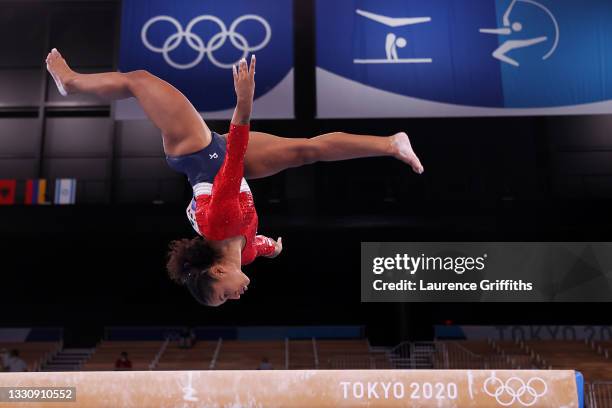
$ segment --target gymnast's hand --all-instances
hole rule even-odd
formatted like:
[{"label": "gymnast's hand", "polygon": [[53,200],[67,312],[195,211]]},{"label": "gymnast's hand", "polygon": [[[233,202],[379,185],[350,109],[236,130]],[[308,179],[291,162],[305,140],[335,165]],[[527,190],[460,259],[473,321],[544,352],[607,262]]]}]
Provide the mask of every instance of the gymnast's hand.
[{"label": "gymnast's hand", "polygon": [[283,247],[282,242],[282,237],[279,237],[277,241],[275,241],[271,239],[274,243],[275,245],[275,249],[272,255],[269,256],[269,258],[274,258],[278,256],[282,251]]},{"label": "gymnast's hand", "polygon": [[233,74],[235,91],[237,96],[237,104],[232,123],[244,125],[249,123],[252,108],[255,86],[255,68],[256,60],[255,55],[252,55],[249,68],[245,59],[243,59],[239,62],[238,67],[233,66]]}]

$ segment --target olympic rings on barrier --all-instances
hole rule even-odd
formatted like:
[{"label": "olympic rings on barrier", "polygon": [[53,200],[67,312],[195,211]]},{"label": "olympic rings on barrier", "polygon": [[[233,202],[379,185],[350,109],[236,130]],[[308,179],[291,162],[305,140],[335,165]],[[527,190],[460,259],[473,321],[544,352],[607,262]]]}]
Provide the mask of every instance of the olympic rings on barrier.
[{"label": "olympic rings on barrier", "polygon": [[[260,16],[252,14],[246,14],[233,21],[228,30],[224,22],[216,16],[210,15],[203,15],[196,17],[190,21],[184,30],[178,20],[170,16],[162,15],[151,18],[144,25],[141,31],[141,39],[146,48],[154,52],[162,54],[166,62],[174,68],[186,70],[194,67],[201,62],[207,53],[211,63],[219,68],[229,69],[249,54],[262,49],[267,46],[271,39],[272,32],[270,24]],[[166,39],[161,47],[156,47],[150,43],[147,36],[149,28],[154,24],[163,21],[171,23],[177,31]],[[265,31],[265,38],[258,44],[252,47],[245,36],[236,31],[237,27],[242,23],[251,20],[261,23]],[[184,64],[177,63],[170,58],[170,52],[178,48],[182,42],[184,37],[187,43],[193,50],[198,52],[197,56],[192,62]],[[228,38],[234,47],[242,52],[242,56],[232,63],[222,63],[214,56],[214,52],[221,48],[226,42]],[[203,21],[209,21],[217,25],[220,31],[211,37],[207,42],[191,31],[195,25]]]},{"label": "olympic rings on barrier", "polygon": [[[538,399],[547,393],[548,387],[545,381],[538,377],[533,377],[525,383],[522,379],[515,376],[509,378],[504,382],[492,373],[485,381],[483,386],[485,393],[497,400],[498,404],[505,406],[509,406],[513,404],[517,401],[524,406],[530,406],[536,403]],[[532,385],[538,381],[542,384],[541,391],[539,391]],[[490,388],[495,387],[493,391]]]}]

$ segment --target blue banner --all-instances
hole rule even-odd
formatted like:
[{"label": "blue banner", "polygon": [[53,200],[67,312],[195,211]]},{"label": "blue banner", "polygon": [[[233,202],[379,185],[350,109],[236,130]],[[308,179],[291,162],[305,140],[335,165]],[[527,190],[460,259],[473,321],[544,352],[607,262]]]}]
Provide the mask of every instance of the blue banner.
[{"label": "blue banner", "polygon": [[612,3],[608,0],[479,0],[439,0],[426,2],[414,0],[317,0],[317,88],[319,117],[464,116],[497,115],[612,113]]},{"label": "blue banner", "polygon": [[[252,53],[257,56],[257,83],[253,118],[293,118],[293,21],[292,0],[231,0],[225,1],[203,0],[183,0],[178,2],[162,0],[123,0],[119,70],[123,72],[145,69],[170,83],[186,95],[198,111],[203,113],[205,118],[230,118],[235,102],[231,67],[244,57],[249,58]],[[117,102],[116,115],[118,119],[141,118],[144,114],[134,99]]]}]

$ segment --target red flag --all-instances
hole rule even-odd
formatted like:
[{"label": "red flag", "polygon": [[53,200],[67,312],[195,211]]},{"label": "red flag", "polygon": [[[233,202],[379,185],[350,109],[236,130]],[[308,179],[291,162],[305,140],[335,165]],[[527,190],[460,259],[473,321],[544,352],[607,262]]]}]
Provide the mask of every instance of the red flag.
[{"label": "red flag", "polygon": [[8,180],[0,180],[0,205],[11,205],[15,203],[16,180]]},{"label": "red flag", "polygon": [[27,180],[26,182],[25,197],[25,201],[24,201],[26,205],[29,205],[34,203],[33,198],[36,194],[34,194],[34,181],[32,180]]}]

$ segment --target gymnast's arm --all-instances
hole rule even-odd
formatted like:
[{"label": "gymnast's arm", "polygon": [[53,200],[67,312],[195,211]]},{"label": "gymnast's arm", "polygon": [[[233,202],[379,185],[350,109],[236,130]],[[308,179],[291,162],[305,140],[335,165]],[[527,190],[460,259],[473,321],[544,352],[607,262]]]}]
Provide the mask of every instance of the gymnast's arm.
[{"label": "gymnast's arm", "polygon": [[261,235],[257,235],[254,240],[253,245],[256,251],[257,257],[261,256],[269,258],[274,258],[278,256],[282,250],[282,239],[280,236],[277,241],[265,236]]},{"label": "gymnast's arm", "polygon": [[[249,136],[249,124],[254,94],[254,77],[255,59],[254,56],[251,60],[251,66],[249,71],[245,60],[240,61],[239,69],[233,68],[234,84],[237,97],[237,102],[227,139],[227,146],[226,155],[222,166],[214,180],[209,204],[205,211],[196,211],[196,220],[200,229],[207,238],[214,240],[222,240],[240,234],[240,214],[239,193],[244,171],[244,158],[247,149]],[[204,222],[204,216],[208,222]]]}]

